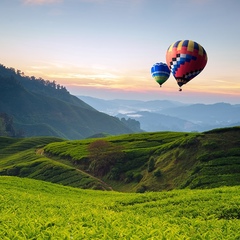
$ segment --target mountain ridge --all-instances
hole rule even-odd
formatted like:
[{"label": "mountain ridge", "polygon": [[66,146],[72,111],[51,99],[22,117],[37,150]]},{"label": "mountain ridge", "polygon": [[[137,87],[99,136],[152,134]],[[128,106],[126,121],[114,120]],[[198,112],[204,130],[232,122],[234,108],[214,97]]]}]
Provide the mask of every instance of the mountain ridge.
[{"label": "mountain ridge", "polygon": [[0,65],[0,112],[7,114],[13,118],[13,123],[15,127],[23,132],[25,137],[38,136],[54,136],[69,139],[81,139],[96,134],[107,133],[112,135],[135,132],[128,125],[117,118],[98,111],[83,101],[69,93],[66,88],[55,83],[55,81],[51,82],[47,80],[39,79],[32,77],[25,76],[20,71]]}]

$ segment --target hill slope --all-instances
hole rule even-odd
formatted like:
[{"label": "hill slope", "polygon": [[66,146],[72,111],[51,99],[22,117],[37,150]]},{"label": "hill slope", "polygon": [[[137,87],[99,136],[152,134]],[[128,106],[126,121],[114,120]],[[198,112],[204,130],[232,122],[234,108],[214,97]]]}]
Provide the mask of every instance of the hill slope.
[{"label": "hill slope", "polygon": [[[129,192],[136,192],[168,190],[178,188],[210,188],[224,186],[240,185],[240,127],[218,129],[203,133],[161,132],[122,135],[120,136],[70,141],[51,140],[48,144],[44,138],[22,139],[1,138],[0,145],[0,174],[34,178],[83,188],[113,189],[118,191]],[[87,184],[81,180],[84,176],[88,178]],[[92,150],[96,150],[98,155],[93,155]],[[39,146],[40,142],[46,142]],[[96,147],[90,149],[91,145]]]},{"label": "hill slope", "polygon": [[42,147],[51,142],[55,142],[56,143],[64,140],[56,138],[50,137],[38,137],[19,139],[12,138],[0,137],[0,175],[5,175],[25,177],[47,181],[64,185],[69,185],[74,187],[83,188],[89,188],[107,190],[111,189],[105,183],[98,179],[93,177],[88,174],[81,171],[75,168],[66,162],[52,160],[42,155],[41,147]]},{"label": "hill slope", "polygon": [[113,135],[134,132],[129,127],[118,119],[103,113],[99,112],[76,97],[72,96],[64,87],[58,85],[53,82],[45,81],[42,79],[37,79],[33,77],[29,78],[12,69],[5,68],[4,66],[0,65],[0,112],[13,116],[13,121],[16,128],[24,132],[24,136],[53,136],[71,139],[81,139],[98,133],[105,132]]},{"label": "hill slope", "polygon": [[[117,158],[111,165],[106,161],[107,172],[101,177],[116,190],[125,191],[144,191],[148,190],[153,191],[165,190],[177,188],[207,188],[223,186],[240,185],[240,127],[234,127],[232,128],[218,129],[203,133],[161,132],[124,135],[116,137],[109,137],[104,139],[116,146],[121,146],[124,152],[124,158]],[[44,148],[46,153],[68,159],[78,165],[78,167],[84,170],[90,170],[92,162],[89,158],[88,146],[91,141],[75,141],[71,142],[51,143]],[[99,173],[92,171],[92,175]]]},{"label": "hill slope", "polygon": [[112,100],[106,100],[90,97],[80,96],[78,97],[98,110],[114,116],[134,119],[140,122],[141,128],[145,131],[181,131],[186,132],[197,131],[201,132],[213,129],[234,126],[238,126],[240,121],[240,104],[231,105],[227,103],[205,104],[185,104],[178,102],[163,100],[146,101],[126,100],[122,99]]}]

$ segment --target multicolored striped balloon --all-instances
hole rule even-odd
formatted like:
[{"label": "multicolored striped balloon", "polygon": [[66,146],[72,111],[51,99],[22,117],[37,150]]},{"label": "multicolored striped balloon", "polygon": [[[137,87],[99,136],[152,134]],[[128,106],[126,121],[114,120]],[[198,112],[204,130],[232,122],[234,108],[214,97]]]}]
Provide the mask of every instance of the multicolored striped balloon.
[{"label": "multicolored striped balloon", "polygon": [[152,76],[155,80],[158,84],[159,82],[160,88],[162,84],[169,78],[170,74],[170,70],[167,65],[168,64],[163,63],[159,62],[161,63],[156,63],[152,66],[151,71]]},{"label": "multicolored striped balloon", "polygon": [[167,64],[176,80],[179,86],[181,92],[181,86],[185,84],[195,77],[203,70],[206,65],[207,61],[207,54],[205,50],[201,45],[196,42],[189,40],[182,40],[176,42],[169,46],[169,47],[166,54],[166,60]]}]

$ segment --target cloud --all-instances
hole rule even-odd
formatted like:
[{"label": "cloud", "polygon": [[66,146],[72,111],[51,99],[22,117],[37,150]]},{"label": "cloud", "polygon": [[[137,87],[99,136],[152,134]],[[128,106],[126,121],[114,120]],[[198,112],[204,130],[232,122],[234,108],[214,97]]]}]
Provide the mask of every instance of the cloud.
[{"label": "cloud", "polygon": [[24,4],[37,5],[50,4],[62,2],[62,0],[23,0],[23,2]]},{"label": "cloud", "polygon": [[213,0],[189,0],[189,3],[192,4],[205,5],[213,2]]},{"label": "cloud", "polygon": [[[139,5],[146,1],[147,0],[78,0],[79,2],[92,3],[100,4],[109,3],[119,3],[130,4],[136,5],[134,6]],[[29,5],[36,5],[53,4],[63,2],[68,2],[64,0],[21,0],[24,4]]]}]

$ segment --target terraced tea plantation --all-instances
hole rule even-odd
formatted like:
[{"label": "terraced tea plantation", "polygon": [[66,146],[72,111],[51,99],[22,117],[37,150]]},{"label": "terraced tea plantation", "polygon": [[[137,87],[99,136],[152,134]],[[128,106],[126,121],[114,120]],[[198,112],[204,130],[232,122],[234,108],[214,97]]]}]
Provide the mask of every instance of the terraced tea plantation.
[{"label": "terraced tea plantation", "polygon": [[165,239],[169,240],[184,239],[240,239],[240,186],[219,188],[204,190],[174,190],[166,192],[130,193],[122,193],[111,191],[85,190],[54,184],[32,179],[7,176],[0,176],[0,235],[2,240],[17,240],[34,239],[38,240],[55,239],[64,240],[95,239]]}]

